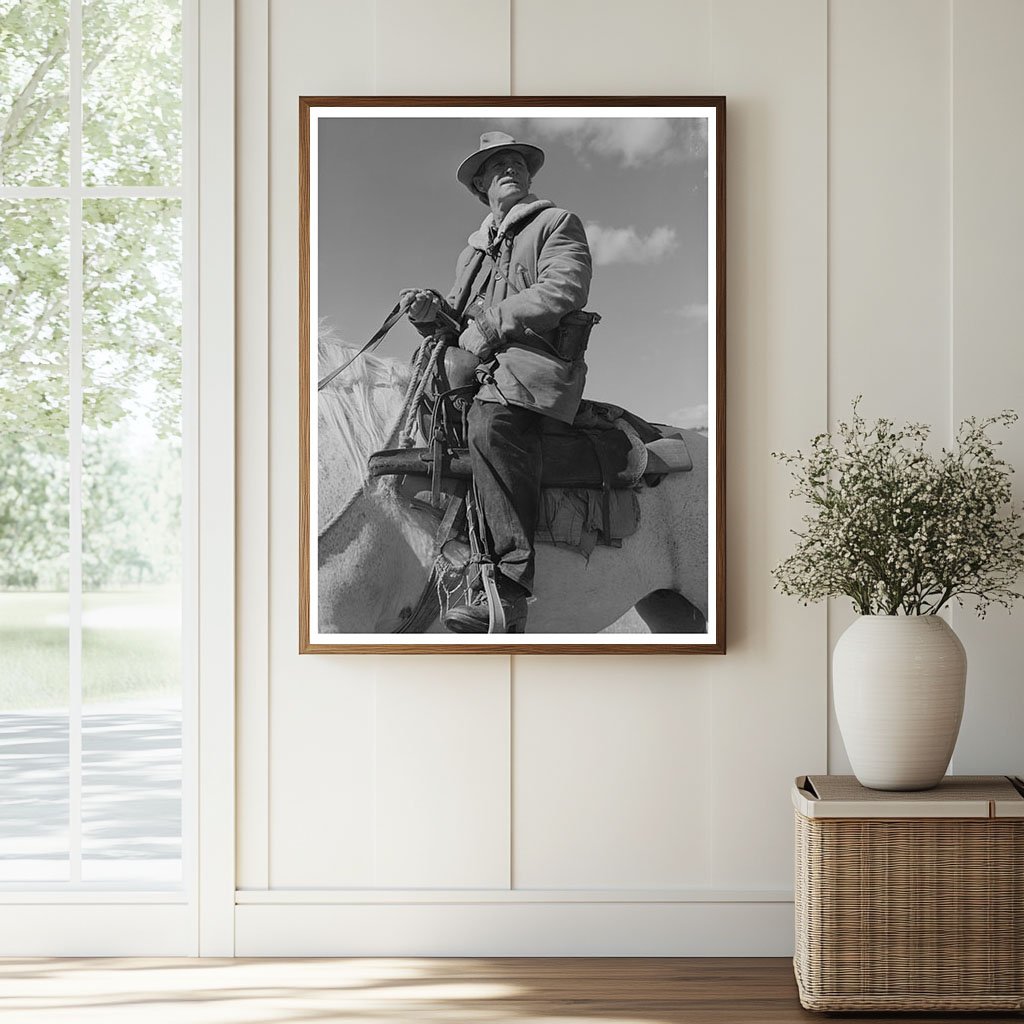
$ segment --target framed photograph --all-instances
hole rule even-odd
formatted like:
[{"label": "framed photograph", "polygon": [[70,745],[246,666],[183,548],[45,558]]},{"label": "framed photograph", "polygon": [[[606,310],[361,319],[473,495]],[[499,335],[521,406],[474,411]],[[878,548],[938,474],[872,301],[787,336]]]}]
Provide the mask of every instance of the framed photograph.
[{"label": "framed photograph", "polygon": [[300,653],[725,653],[725,100],[721,97],[301,97],[300,102]]}]

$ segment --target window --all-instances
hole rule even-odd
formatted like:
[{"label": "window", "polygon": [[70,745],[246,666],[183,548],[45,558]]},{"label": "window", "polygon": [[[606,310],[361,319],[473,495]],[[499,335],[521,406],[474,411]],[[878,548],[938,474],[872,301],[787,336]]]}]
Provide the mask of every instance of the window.
[{"label": "window", "polygon": [[181,0],[0,0],[0,884],[6,887],[176,889],[182,886],[183,793],[183,727],[194,638],[183,604],[194,576],[188,517],[193,486],[191,425],[181,415],[190,360],[183,289],[193,244],[183,140],[183,6]]}]

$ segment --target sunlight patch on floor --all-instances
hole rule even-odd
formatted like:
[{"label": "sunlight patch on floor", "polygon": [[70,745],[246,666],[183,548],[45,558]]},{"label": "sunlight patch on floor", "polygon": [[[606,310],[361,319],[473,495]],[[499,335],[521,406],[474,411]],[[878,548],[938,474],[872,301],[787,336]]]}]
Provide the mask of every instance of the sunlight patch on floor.
[{"label": "sunlight patch on floor", "polygon": [[4,1024],[277,1024],[342,1021],[354,1024],[428,1024],[444,1022],[468,1024],[659,1024],[657,1017],[575,1014],[571,1002],[553,1007],[550,993],[531,985],[506,983],[487,962],[419,959],[276,959],[270,960],[114,958],[38,959],[0,959],[0,1018]]}]

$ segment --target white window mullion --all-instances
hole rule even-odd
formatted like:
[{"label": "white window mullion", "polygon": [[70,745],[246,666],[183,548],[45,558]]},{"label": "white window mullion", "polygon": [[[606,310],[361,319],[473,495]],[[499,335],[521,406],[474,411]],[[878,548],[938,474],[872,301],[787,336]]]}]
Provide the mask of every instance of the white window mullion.
[{"label": "white window mullion", "polygon": [[198,949],[198,759],[197,726],[199,709],[198,686],[198,633],[199,579],[198,568],[199,480],[198,339],[199,335],[198,214],[198,135],[199,113],[198,77],[199,57],[199,0],[183,0],[183,141],[181,186],[182,218],[182,298],[183,321],[182,344],[182,493],[183,497],[182,538],[182,746],[183,768],[182,803],[182,886],[195,912],[196,953]]},{"label": "white window mullion", "polygon": [[70,188],[61,186],[0,186],[0,199],[67,199],[70,195]]},{"label": "white window mullion", "polygon": [[[181,200],[184,194],[183,189],[178,187],[150,186],[113,186],[89,186],[88,195],[93,198],[148,198],[159,199],[163,198]],[[17,199],[44,199],[49,198],[66,199],[71,197],[74,192],[74,188],[45,186],[0,186],[0,199],[10,198]]]},{"label": "white window mullion", "polygon": [[82,33],[82,0],[70,0],[69,53],[69,261],[69,452],[70,486],[69,537],[69,845],[71,885],[80,884],[82,875],[82,589],[82,450],[83,416],[82,388],[83,300],[82,107],[81,103]]}]

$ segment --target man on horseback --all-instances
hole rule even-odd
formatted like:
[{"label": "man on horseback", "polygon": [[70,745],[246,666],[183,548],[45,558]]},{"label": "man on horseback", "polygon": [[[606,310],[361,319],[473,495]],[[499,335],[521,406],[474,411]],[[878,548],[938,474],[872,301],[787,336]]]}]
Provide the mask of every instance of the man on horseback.
[{"label": "man on horseback", "polygon": [[[491,210],[456,262],[455,284],[444,299],[429,289],[403,289],[399,304],[422,335],[432,335],[440,309],[460,323],[459,347],[480,360],[475,374],[480,385],[468,414],[468,440],[476,502],[483,521],[485,556],[493,562],[498,593],[508,632],[523,632],[534,576],[534,538],[540,512],[542,459],[541,436],[545,417],[572,424],[582,396],[586,374],[583,356],[589,327],[572,316],[587,304],[593,264],[583,224],[577,216],[531,193],[532,179],[544,162],[544,151],[497,130],[483,133],[479,148],[459,166],[456,179]],[[449,610],[444,625],[456,633],[488,632],[489,612],[482,591],[476,591],[467,603]]]}]

